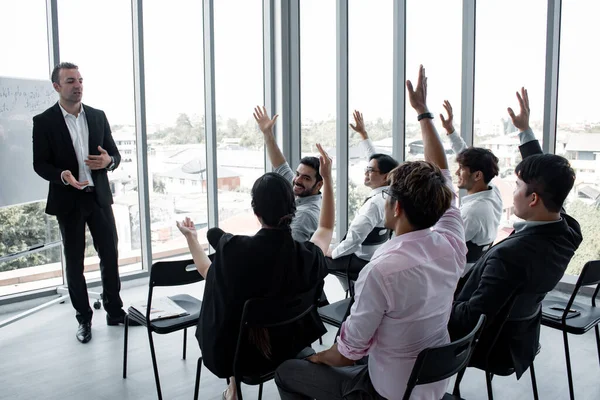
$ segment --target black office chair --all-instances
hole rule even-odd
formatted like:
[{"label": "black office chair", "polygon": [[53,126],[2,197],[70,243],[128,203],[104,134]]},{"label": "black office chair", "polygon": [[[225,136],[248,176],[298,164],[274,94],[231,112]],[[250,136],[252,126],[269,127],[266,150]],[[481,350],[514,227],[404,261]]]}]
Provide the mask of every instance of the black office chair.
[{"label": "black office chair", "polygon": [[[475,347],[474,354],[481,351],[483,355],[483,364],[479,361],[474,363],[472,359],[468,366],[485,371],[488,400],[493,400],[493,395],[492,380],[494,375],[505,376],[509,376],[516,372],[514,367],[501,367],[490,364],[490,359],[495,350],[495,346],[504,326],[509,319],[513,307],[519,295],[515,292],[494,319],[490,319],[486,325]],[[534,365],[533,361],[529,367],[532,385],[533,396],[535,400],[539,400]],[[466,370],[465,366],[458,374],[455,383],[453,394],[454,398],[460,399],[460,384]],[[532,315],[519,319],[523,321],[538,318],[541,311],[541,306]],[[540,347],[538,342],[536,355],[540,352]]]},{"label": "black office chair", "polygon": [[[280,328],[295,323],[313,311],[323,287],[321,282],[318,286],[304,293],[286,298],[255,298],[247,300],[244,305],[238,338],[234,357],[233,370],[236,386],[237,399],[243,400],[241,388],[241,383],[254,386],[259,385],[258,399],[262,400],[263,384],[274,378],[276,367],[268,371],[262,371],[256,375],[243,375],[240,370],[241,358],[241,348],[247,337],[250,329],[259,329]],[[295,358],[304,359],[315,353],[309,346],[301,351]],[[198,398],[201,358],[198,362],[195,388],[195,400]]]},{"label": "black office chair", "polygon": [[[481,315],[479,321],[471,332],[464,337],[448,344],[424,349],[419,354],[412,369],[403,398],[403,400],[409,400],[415,386],[425,384],[441,381],[452,376],[460,371],[467,366],[484,325],[486,319],[485,315]],[[442,400],[453,399],[452,395],[446,394]]]},{"label": "black office chair", "polygon": [[[333,303],[323,307],[318,307],[318,313],[324,323],[340,328],[344,321],[346,320],[350,313],[351,308],[354,302],[354,296],[346,299]],[[339,329],[338,332],[339,335]]]},{"label": "black office chair", "polygon": [[[569,300],[568,301],[552,296],[547,297],[542,303],[542,325],[559,330],[563,332],[563,337],[567,370],[570,398],[574,400],[574,390],[568,342],[568,333],[579,335],[586,333],[593,327],[595,328],[596,341],[598,352],[599,362],[600,360],[600,335],[599,331],[600,315],[600,308],[596,308],[596,301],[600,288],[600,260],[586,262],[582,270]],[[591,306],[586,305],[575,301],[577,295],[581,287],[589,285],[597,285],[591,300]]]},{"label": "black office chair", "polygon": [[166,261],[154,263],[151,268],[150,273],[149,288],[146,315],[142,314],[133,307],[129,307],[125,320],[123,364],[123,378],[126,379],[127,364],[128,327],[130,319],[142,325],[146,326],[148,335],[155,379],[158,398],[162,399],[160,383],[152,333],[165,334],[184,329],[183,342],[183,360],[186,356],[187,328],[197,325],[199,318],[201,306],[201,301],[186,294],[181,294],[170,297],[176,304],[186,310],[187,314],[182,316],[152,321],[150,313],[152,304],[153,288],[159,286],[175,286],[191,284],[204,280],[196,268],[193,260],[181,260],[179,261]]},{"label": "black office chair", "polygon": [[[392,236],[393,231],[389,229],[382,227],[375,227],[367,236],[360,245],[369,246],[380,245],[384,243],[389,240]],[[350,283],[358,278],[358,273],[349,271],[350,261],[349,261],[345,271],[330,271],[331,274],[343,279],[345,278],[347,281],[347,286],[350,290],[346,292],[346,299],[349,294],[351,298],[353,295],[353,287]],[[346,236],[341,240],[345,240]]]}]

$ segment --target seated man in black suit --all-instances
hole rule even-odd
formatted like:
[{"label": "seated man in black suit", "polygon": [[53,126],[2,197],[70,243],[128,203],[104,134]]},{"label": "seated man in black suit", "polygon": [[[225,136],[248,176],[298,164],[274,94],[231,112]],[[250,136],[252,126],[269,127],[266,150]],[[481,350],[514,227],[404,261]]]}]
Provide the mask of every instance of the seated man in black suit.
[{"label": "seated man in black suit", "polygon": [[543,153],[529,126],[529,102],[527,92],[524,88],[517,95],[520,105],[520,113],[516,116],[511,108],[508,111],[513,123],[520,131],[522,162],[516,167],[517,185],[514,194],[514,210],[516,215],[525,221],[514,223],[514,232],[507,238],[490,249],[473,267],[462,290],[456,294],[448,327],[453,340],[466,335],[475,325],[480,315],[485,314],[489,319],[471,364],[480,367],[485,367],[485,358],[491,340],[497,333],[497,324],[508,301],[516,296],[516,301],[500,334],[488,361],[491,370],[513,368],[519,378],[533,362],[538,347],[541,319],[540,304],[546,293],[553,289],[562,277],[568,264],[582,240],[579,223],[564,212],[563,204],[574,183],[575,174],[565,157]]}]

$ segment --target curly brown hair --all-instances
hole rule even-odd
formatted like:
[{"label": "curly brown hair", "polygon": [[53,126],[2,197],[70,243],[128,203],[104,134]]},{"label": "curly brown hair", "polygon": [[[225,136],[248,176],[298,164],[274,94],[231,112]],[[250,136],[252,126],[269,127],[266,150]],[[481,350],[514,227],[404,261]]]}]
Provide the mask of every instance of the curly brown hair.
[{"label": "curly brown hair", "polygon": [[399,201],[410,224],[417,229],[425,229],[435,225],[450,206],[454,193],[445,183],[445,178],[439,168],[430,162],[422,161],[406,162],[390,172],[391,178],[390,192],[394,200]]}]

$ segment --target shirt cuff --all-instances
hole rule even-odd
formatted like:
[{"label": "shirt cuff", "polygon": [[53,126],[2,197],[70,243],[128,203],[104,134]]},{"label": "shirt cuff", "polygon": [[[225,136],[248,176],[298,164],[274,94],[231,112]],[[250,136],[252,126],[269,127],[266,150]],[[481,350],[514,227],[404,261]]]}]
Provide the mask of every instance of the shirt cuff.
[{"label": "shirt cuff", "polygon": [[69,185],[69,183],[64,180],[63,176],[65,172],[66,171],[62,171],[60,177],[60,178],[64,185]]},{"label": "shirt cuff", "polygon": [[535,136],[531,128],[529,128],[524,131],[520,132],[519,135],[521,145],[525,144],[529,142],[534,141],[536,140]]},{"label": "shirt cuff", "polygon": [[345,343],[346,332],[345,328],[346,324],[344,323],[341,328],[340,335],[337,342],[337,348],[341,355],[348,359],[357,361],[365,357],[368,353],[368,349],[363,350],[359,350],[352,348]]}]

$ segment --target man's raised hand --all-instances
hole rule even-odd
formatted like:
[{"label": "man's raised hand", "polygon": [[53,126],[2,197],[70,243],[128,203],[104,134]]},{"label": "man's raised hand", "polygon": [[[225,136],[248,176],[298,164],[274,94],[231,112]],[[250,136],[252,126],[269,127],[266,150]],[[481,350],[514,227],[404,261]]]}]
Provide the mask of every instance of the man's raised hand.
[{"label": "man's raised hand", "polygon": [[353,113],[354,121],[355,121],[355,125],[351,124],[349,124],[352,129],[361,135],[362,139],[365,140],[369,137],[366,131],[362,113],[358,112],[360,111],[355,110]]},{"label": "man's raised hand", "polygon": [[428,110],[426,102],[427,92],[427,78],[425,74],[425,68],[421,65],[420,65],[418,78],[417,82],[416,87],[413,88],[413,83],[409,80],[406,81],[410,104],[417,112],[419,114],[427,113]]},{"label": "man's raised hand", "polygon": [[520,95],[518,91],[516,94],[520,107],[520,111],[518,115],[515,115],[513,109],[509,107],[507,110],[510,117],[514,126],[522,132],[530,128],[529,124],[530,110],[529,104],[528,93],[526,89],[522,86]]},{"label": "man's raised hand", "polygon": [[444,102],[443,106],[448,114],[448,118],[446,119],[443,114],[440,114],[440,118],[442,122],[442,125],[448,134],[450,134],[454,132],[453,121],[453,112],[452,107],[449,101],[448,100],[444,100]]},{"label": "man's raised hand", "polygon": [[253,115],[258,125],[260,130],[265,134],[272,134],[272,130],[278,117],[277,113],[273,118],[269,118],[265,107],[256,106]]},{"label": "man's raised hand", "polygon": [[317,143],[316,146],[320,154],[320,165],[319,172],[323,179],[331,179],[332,173],[332,160],[322,147],[321,144]]}]

